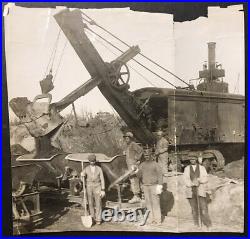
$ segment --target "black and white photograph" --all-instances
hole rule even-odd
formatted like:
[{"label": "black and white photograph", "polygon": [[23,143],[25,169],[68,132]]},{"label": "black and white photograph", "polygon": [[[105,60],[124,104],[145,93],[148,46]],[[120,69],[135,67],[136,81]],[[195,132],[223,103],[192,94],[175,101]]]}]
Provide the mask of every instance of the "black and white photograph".
[{"label": "black and white photograph", "polygon": [[246,5],[239,3],[223,5],[202,4],[205,14],[194,14],[200,3],[186,3],[185,9],[176,3],[127,3],[120,6],[109,3],[83,3],[70,6],[35,3],[6,3],[2,11],[4,23],[4,42],[7,92],[5,101],[7,110],[9,155],[3,159],[10,162],[9,172],[11,207],[12,235],[27,235],[76,232],[81,235],[101,232],[160,233],[164,235],[171,233],[198,233],[206,235],[217,233],[245,233],[245,187],[246,183],[245,162],[245,53],[245,29]]}]

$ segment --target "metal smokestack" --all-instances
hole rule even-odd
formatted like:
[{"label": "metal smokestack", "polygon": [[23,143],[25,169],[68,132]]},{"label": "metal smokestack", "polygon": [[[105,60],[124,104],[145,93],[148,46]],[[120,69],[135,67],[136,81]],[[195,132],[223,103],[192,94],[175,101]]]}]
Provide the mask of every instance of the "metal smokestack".
[{"label": "metal smokestack", "polygon": [[214,42],[209,42],[208,45],[208,65],[209,69],[215,69],[215,63],[216,65],[215,56],[215,49],[216,43]]},{"label": "metal smokestack", "polygon": [[225,76],[225,70],[216,66],[216,62],[215,49],[216,43],[214,42],[209,42],[208,45],[208,67],[204,67],[202,71],[199,71],[199,78],[204,79],[202,80],[204,81],[197,85],[197,90],[204,91],[217,92],[228,93],[228,83],[224,82],[219,78],[221,78]]}]

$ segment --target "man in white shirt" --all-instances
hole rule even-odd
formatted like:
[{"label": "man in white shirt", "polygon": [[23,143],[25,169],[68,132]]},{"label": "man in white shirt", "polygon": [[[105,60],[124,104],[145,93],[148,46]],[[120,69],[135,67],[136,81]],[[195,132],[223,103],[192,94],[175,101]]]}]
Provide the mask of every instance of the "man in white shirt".
[{"label": "man in white shirt", "polygon": [[204,224],[207,228],[209,231],[211,226],[211,221],[208,212],[207,197],[206,199],[207,189],[207,183],[208,181],[207,176],[207,172],[204,166],[200,165],[198,162],[198,155],[195,153],[190,153],[188,156],[188,160],[189,158],[191,164],[186,167],[184,171],[184,182],[186,186],[186,197],[189,201],[192,211],[193,218],[194,220],[194,224],[199,227],[200,222]]}]

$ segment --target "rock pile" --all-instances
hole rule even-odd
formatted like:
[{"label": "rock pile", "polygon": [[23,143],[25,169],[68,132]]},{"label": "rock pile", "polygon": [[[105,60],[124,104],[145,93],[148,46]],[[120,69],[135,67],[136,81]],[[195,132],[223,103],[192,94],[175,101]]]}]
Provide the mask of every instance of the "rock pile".
[{"label": "rock pile", "polygon": [[[209,202],[209,212],[212,222],[216,223],[226,224],[237,223],[243,225],[244,221],[244,185],[242,181],[238,181],[227,178],[220,178],[213,175],[209,175],[208,191],[211,192],[210,196],[208,195],[207,199]],[[188,201],[185,197],[185,186],[183,180],[183,175],[168,177],[165,179],[165,183],[163,192],[161,196],[161,206],[164,216],[172,216],[180,218],[187,218],[188,220],[192,220],[191,208]]]},{"label": "rock pile", "polygon": [[244,179],[244,159],[240,160],[234,161],[226,165],[224,169],[226,177],[230,178],[239,179]]}]

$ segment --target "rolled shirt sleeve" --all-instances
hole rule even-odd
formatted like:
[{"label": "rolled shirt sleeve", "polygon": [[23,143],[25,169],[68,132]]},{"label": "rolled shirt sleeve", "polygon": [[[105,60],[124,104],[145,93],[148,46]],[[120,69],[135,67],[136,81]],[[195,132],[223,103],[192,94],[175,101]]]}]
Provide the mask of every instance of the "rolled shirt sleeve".
[{"label": "rolled shirt sleeve", "polygon": [[161,138],[157,143],[156,146],[156,150],[155,152],[157,155],[162,154],[168,152],[169,143],[165,138]]},{"label": "rolled shirt sleeve", "polygon": [[133,147],[134,147],[135,155],[134,159],[136,160],[134,161],[141,161],[141,156],[142,158],[143,151],[142,147],[141,147],[137,144],[135,143]]},{"label": "rolled shirt sleeve", "polygon": [[100,170],[100,175],[101,185],[101,189],[104,190],[105,190],[105,182],[103,172],[101,168],[99,168]]},{"label": "rolled shirt sleeve", "polygon": [[131,143],[131,144],[127,146],[126,151],[126,161],[129,168],[133,165],[135,165],[142,160],[141,159],[143,153],[143,149],[138,145],[134,142]]},{"label": "rolled shirt sleeve", "polygon": [[140,181],[141,179],[142,181],[142,165],[139,165],[139,169],[137,173],[136,174]]},{"label": "rolled shirt sleeve", "polygon": [[190,177],[190,166],[186,166],[184,170],[183,177],[184,182],[187,187],[192,187],[192,183]]},{"label": "rolled shirt sleeve", "polygon": [[156,166],[158,174],[158,184],[162,185],[163,183],[163,175],[162,170],[159,164],[157,163],[156,162]]},{"label": "rolled shirt sleeve", "polygon": [[206,184],[208,181],[207,175],[207,171],[206,171],[205,167],[200,165],[199,168],[200,166],[200,178],[199,182],[202,184]]},{"label": "rolled shirt sleeve", "polygon": [[159,152],[161,154],[167,152],[168,150],[169,143],[168,142],[165,138],[162,138],[160,145]]},{"label": "rolled shirt sleeve", "polygon": [[83,178],[86,177],[86,170],[85,167],[81,173],[81,177]]}]

